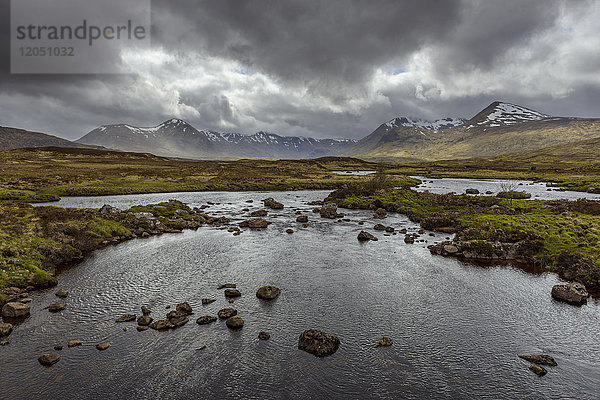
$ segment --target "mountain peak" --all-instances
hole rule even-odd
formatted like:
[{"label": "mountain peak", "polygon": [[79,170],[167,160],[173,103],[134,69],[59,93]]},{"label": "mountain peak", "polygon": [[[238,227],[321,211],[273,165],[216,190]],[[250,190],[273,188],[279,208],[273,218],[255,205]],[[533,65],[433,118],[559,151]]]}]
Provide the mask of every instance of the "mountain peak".
[{"label": "mountain peak", "polygon": [[449,118],[451,117],[431,121],[420,118],[408,117],[397,117],[384,124],[387,128],[408,127],[412,127],[430,130],[442,130],[452,128],[462,124],[466,121],[461,118]]},{"label": "mountain peak", "polygon": [[535,121],[551,118],[551,116],[517,105],[510,103],[498,101],[495,101],[470,120],[466,129],[470,129],[476,126],[479,126],[487,128],[499,127],[509,125],[514,125],[520,123]]}]

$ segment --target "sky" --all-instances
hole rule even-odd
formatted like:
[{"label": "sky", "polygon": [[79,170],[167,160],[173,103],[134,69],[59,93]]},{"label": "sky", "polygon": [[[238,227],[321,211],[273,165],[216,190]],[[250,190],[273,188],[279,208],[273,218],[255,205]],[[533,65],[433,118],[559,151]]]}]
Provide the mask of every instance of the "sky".
[{"label": "sky", "polygon": [[27,75],[10,73],[10,17],[8,0],[0,0],[0,126],[18,127],[75,140],[100,125],[123,123],[139,126],[154,126],[170,118],[184,119],[199,129],[251,134],[262,130],[286,136],[341,137],[360,139],[397,115],[433,119],[445,117],[472,117],[494,100],[516,103],[550,115],[600,118],[600,1],[568,0],[356,0],[217,0],[152,0],[152,47],[122,54],[123,61],[137,72],[132,74],[77,75],[55,74]]}]

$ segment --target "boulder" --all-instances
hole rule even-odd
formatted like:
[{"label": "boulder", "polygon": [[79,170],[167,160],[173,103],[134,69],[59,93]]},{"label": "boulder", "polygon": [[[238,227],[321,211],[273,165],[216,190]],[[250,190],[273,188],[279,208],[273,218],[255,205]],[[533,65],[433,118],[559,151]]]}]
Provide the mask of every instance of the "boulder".
[{"label": "boulder", "polygon": [[343,217],[344,215],[337,212],[337,204],[335,203],[326,203],[317,211],[319,212],[321,217],[325,218],[334,219]]},{"label": "boulder", "polygon": [[221,319],[227,319],[233,316],[237,315],[237,310],[236,310],[232,308],[225,308],[218,311],[218,317]]},{"label": "boulder", "polygon": [[376,241],[379,239],[368,232],[362,231],[358,234],[357,239],[360,241]]},{"label": "boulder", "polygon": [[545,375],[547,372],[547,370],[537,365],[531,365],[529,366],[529,370],[530,370],[540,377]]},{"label": "boulder", "polygon": [[308,216],[303,215],[299,215],[296,219],[297,222],[303,223],[307,223],[308,221]]},{"label": "boulder", "polygon": [[459,250],[456,246],[451,244],[448,244],[443,246],[443,249],[446,253],[451,254],[455,254],[459,252]]},{"label": "boulder", "polygon": [[46,366],[51,366],[55,364],[59,361],[60,361],[61,356],[59,354],[53,353],[45,353],[38,357],[39,364]]},{"label": "boulder", "polygon": [[404,242],[408,244],[413,244],[414,242],[415,241],[413,236],[411,235],[406,235],[404,238]]},{"label": "boulder", "polygon": [[67,297],[69,293],[68,291],[64,289],[60,289],[54,294],[58,297],[61,298],[65,298]]},{"label": "boulder", "polygon": [[170,324],[174,327],[180,327],[184,325],[188,322],[189,322],[189,318],[186,315],[176,311],[172,311],[168,316],[168,320]]},{"label": "boulder", "polygon": [[392,345],[393,343],[393,341],[389,338],[387,337],[383,337],[377,342],[376,347],[388,347]]},{"label": "boulder", "polygon": [[158,330],[165,330],[174,328],[174,325],[171,324],[168,319],[162,319],[164,320],[159,320],[155,321],[149,325],[151,329]]},{"label": "boulder", "polygon": [[228,283],[224,284],[219,285],[217,289],[222,290],[220,289],[229,288],[236,288],[236,284]]},{"label": "boulder", "polygon": [[465,193],[468,194],[478,194],[480,193],[478,189],[471,188],[467,188],[469,189],[466,189]]},{"label": "boulder", "polygon": [[4,305],[2,309],[2,317],[12,318],[27,317],[30,313],[30,306],[27,304],[16,302],[9,302]]},{"label": "boulder", "polygon": [[268,332],[262,331],[260,333],[259,331],[258,338],[261,340],[266,340],[270,339],[270,334]]},{"label": "boulder", "polygon": [[177,304],[176,309],[176,311],[186,315],[191,315],[193,312],[192,307],[186,302],[181,303]]},{"label": "boulder", "polygon": [[538,355],[518,355],[518,357],[535,364],[545,365],[552,366],[557,366],[557,364],[553,357],[549,355],[540,354]]},{"label": "boulder", "polygon": [[82,344],[83,343],[79,340],[70,340],[67,345],[68,345],[69,348],[81,346]]},{"label": "boulder", "polygon": [[554,299],[568,303],[574,305],[581,305],[587,303],[588,293],[584,285],[580,283],[576,282],[571,283],[562,285],[554,285],[552,289],[551,294]]},{"label": "boulder", "polygon": [[259,288],[256,293],[256,297],[263,300],[270,300],[274,299],[278,297],[281,291],[280,289],[274,286],[268,285]]},{"label": "boulder", "polygon": [[241,316],[237,315],[227,318],[226,323],[227,327],[234,330],[241,329],[244,325],[244,321]]},{"label": "boulder", "polygon": [[376,224],[373,229],[375,230],[382,231],[386,230],[386,227],[384,225],[380,224]]},{"label": "boulder", "polygon": [[385,231],[389,233],[394,233],[395,231],[395,229],[393,227],[389,226],[385,228]]},{"label": "boulder", "polygon": [[335,335],[311,329],[309,330],[305,330],[300,336],[298,342],[298,349],[303,350],[318,357],[323,357],[331,355],[335,353],[339,347],[340,341]]},{"label": "boulder", "polygon": [[373,218],[378,219],[385,219],[387,216],[387,211],[383,208],[377,208],[374,213]]},{"label": "boulder", "polygon": [[0,322],[0,337],[8,336],[12,332],[13,326],[12,324],[8,323]]},{"label": "boulder", "polygon": [[216,317],[207,315],[199,318],[196,321],[197,324],[204,325],[212,323],[216,321],[217,319]]},{"label": "boulder", "polygon": [[216,299],[203,298],[201,301],[203,305],[207,305],[212,303],[216,301]]},{"label": "boulder", "polygon": [[269,223],[265,219],[261,218],[253,218],[255,219],[248,220],[248,227],[252,229],[260,229],[267,228]]},{"label": "boulder", "polygon": [[50,304],[48,307],[49,312],[55,313],[64,310],[66,307],[66,303],[58,302],[56,303]]},{"label": "boulder", "polygon": [[272,198],[266,198],[268,199],[264,199],[263,202],[264,206],[273,209],[283,209],[284,207],[285,206],[281,203],[276,201]]},{"label": "boulder", "polygon": [[241,296],[241,292],[239,290],[235,289],[226,289],[224,292],[225,297],[239,297]]},{"label": "boulder", "polygon": [[143,316],[140,316],[137,320],[137,324],[140,326],[149,326],[152,322],[153,320],[154,319],[146,315]]},{"label": "boulder", "polygon": [[110,343],[100,343],[102,344],[98,344],[96,347],[98,350],[103,351],[109,348],[110,347]]},{"label": "boulder", "polygon": [[268,212],[265,210],[255,210],[257,211],[253,211],[250,215],[252,217],[263,217],[268,215]]},{"label": "boulder", "polygon": [[128,313],[124,314],[115,321],[118,323],[129,322],[134,321],[136,320],[136,316],[135,314],[131,314]]}]

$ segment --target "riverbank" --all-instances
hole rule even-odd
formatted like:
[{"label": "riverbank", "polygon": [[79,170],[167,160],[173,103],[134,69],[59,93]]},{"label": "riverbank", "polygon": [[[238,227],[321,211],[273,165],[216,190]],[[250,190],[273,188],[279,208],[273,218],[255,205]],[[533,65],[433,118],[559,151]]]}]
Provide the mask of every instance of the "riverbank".
[{"label": "riverbank", "polygon": [[597,291],[600,287],[600,203],[588,200],[567,201],[517,200],[486,196],[474,196],[447,194],[419,193],[409,189],[383,189],[374,192],[362,191],[358,188],[333,191],[327,199],[345,208],[374,210],[379,208],[404,214],[425,229],[455,233],[454,239],[430,246],[431,253],[474,261],[513,261],[540,267],[544,270],[558,273],[561,278],[582,283],[589,289]]}]

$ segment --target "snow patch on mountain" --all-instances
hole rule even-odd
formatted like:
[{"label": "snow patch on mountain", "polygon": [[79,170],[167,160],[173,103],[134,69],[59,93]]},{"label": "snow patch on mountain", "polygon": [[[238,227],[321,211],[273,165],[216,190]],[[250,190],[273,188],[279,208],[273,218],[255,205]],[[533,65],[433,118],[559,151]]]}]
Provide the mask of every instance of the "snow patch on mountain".
[{"label": "snow patch on mountain", "polygon": [[520,123],[543,120],[546,119],[551,118],[551,116],[520,106],[508,103],[498,102],[484,120],[476,123],[476,125],[470,125],[465,129],[471,129],[477,125],[489,127],[498,127],[506,125],[514,125]]},{"label": "snow patch on mountain", "polygon": [[419,118],[405,117],[398,117],[391,120],[384,124],[387,128],[408,127],[412,127],[430,130],[442,130],[452,128],[462,124],[467,120],[460,118],[447,118],[431,121]]}]

